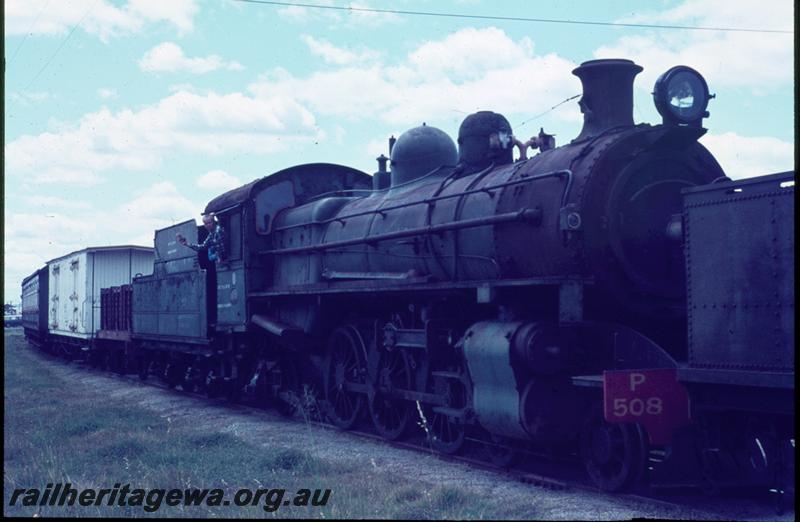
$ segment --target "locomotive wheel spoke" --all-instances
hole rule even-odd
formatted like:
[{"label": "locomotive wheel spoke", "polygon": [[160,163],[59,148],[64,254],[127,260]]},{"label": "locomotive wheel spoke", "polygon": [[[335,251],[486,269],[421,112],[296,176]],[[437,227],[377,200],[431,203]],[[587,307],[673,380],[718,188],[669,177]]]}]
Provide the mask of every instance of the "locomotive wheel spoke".
[{"label": "locomotive wheel spoke", "polygon": [[374,427],[377,433],[387,440],[397,440],[407,433],[411,414],[409,403],[403,399],[393,398],[391,393],[395,389],[402,389],[407,390],[411,388],[412,374],[407,355],[401,351],[382,352],[378,370],[379,374],[376,391],[369,404],[370,412]]},{"label": "locomotive wheel spoke", "polygon": [[588,474],[595,484],[602,490],[612,492],[623,490],[631,486],[641,478],[646,464],[647,446],[644,433],[641,427],[635,424],[611,424],[604,421],[602,414],[595,412],[587,422],[581,435],[581,455]]},{"label": "locomotive wheel spoke", "polygon": [[364,384],[364,348],[362,339],[355,328],[347,326],[333,331],[329,340],[325,374],[325,397],[328,403],[327,414],[329,421],[341,429],[351,429],[355,424],[363,408],[365,400],[364,394],[349,390],[347,384]]},{"label": "locomotive wheel spoke", "polygon": [[[448,414],[436,411],[435,407],[428,406],[426,410],[425,417],[428,423],[427,435],[432,448],[436,451],[446,454],[456,454],[464,447],[466,428],[464,423]],[[433,386],[433,392],[441,396],[445,401],[445,407],[451,410],[459,410],[465,408],[468,402],[467,392],[462,380],[448,377],[434,377]]]},{"label": "locomotive wheel spoke", "polygon": [[448,416],[444,414],[432,412],[431,427],[429,431],[429,438],[432,448],[437,451],[446,454],[457,454],[463,447],[465,439],[465,427]]}]

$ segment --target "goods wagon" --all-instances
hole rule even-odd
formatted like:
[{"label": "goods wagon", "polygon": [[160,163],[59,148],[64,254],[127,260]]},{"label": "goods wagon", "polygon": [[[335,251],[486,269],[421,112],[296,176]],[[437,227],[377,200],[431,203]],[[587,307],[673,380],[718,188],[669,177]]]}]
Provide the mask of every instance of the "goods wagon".
[{"label": "goods wagon", "polygon": [[48,271],[46,265],[23,280],[21,301],[22,305],[22,322],[26,338],[35,345],[41,345],[47,334],[48,285]]},{"label": "goods wagon", "polygon": [[101,304],[101,288],[130,283],[136,274],[147,274],[153,271],[153,248],[136,246],[110,246],[108,247],[91,247],[48,261],[47,311],[48,332],[53,338],[53,345],[70,352],[80,349],[88,349],[90,341],[101,328],[100,308]]}]

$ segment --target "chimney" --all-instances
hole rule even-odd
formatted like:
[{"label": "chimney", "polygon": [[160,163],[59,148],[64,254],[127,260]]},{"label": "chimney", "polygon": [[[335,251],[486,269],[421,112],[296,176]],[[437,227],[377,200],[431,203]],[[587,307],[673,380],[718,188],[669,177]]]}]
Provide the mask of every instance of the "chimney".
[{"label": "chimney", "polygon": [[574,142],[597,135],[610,128],[620,126],[633,125],[633,81],[635,76],[644,69],[640,66],[636,65],[633,61],[625,59],[603,59],[584,62],[571,72],[580,78],[583,88],[583,94],[579,104],[581,111],[584,115],[584,124],[581,132]]}]

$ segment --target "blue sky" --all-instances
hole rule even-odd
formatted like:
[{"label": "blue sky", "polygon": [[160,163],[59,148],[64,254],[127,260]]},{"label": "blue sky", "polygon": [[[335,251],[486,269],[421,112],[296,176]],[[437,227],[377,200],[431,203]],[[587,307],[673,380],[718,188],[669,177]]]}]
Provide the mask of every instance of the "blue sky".
[{"label": "blue sky", "polygon": [[[465,115],[480,109],[504,113],[522,139],[544,127],[562,145],[578,135],[582,119],[575,99],[528,123],[521,124],[580,91],[580,82],[569,72],[583,61],[609,57],[633,59],[645,69],[636,79],[634,120],[659,123],[650,94],[656,77],[674,64],[691,65],[705,76],[713,93],[704,144],[713,151],[730,176],[739,178],[794,168],[794,34],[674,30],[415,16],[242,3],[231,0],[5,0],[5,301],[18,302],[20,280],[53,257],[88,246],[130,243],[152,245],[153,229],[198,216],[207,201],[219,193],[290,165],[321,161],[343,163],[373,173],[379,153],[388,153],[387,138],[425,122],[454,136]],[[569,2],[559,1],[307,0],[316,4],[499,16],[670,25],[793,30],[793,4],[788,0],[718,2],[714,0]]]}]

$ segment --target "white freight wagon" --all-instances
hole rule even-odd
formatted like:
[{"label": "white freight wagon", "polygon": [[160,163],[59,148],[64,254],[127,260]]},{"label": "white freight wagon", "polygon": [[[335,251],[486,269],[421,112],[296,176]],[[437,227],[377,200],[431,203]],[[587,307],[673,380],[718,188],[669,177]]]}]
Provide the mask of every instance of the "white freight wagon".
[{"label": "white freight wagon", "polygon": [[63,340],[70,341],[79,344],[94,337],[100,326],[101,289],[130,283],[135,275],[150,275],[153,271],[154,253],[152,247],[126,246],[92,247],[65,255],[47,262],[49,282],[48,295],[48,332],[52,335],[62,336]]}]

